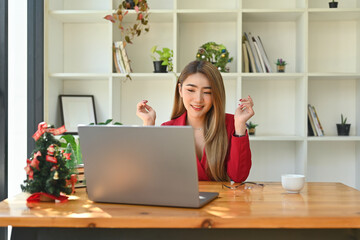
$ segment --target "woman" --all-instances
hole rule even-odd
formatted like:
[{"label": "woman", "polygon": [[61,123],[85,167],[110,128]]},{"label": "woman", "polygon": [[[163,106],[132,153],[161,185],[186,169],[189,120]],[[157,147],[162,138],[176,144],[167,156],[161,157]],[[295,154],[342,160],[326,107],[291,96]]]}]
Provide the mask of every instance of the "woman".
[{"label": "woman", "polygon": [[[171,120],[161,125],[189,125],[193,127],[194,133],[198,172],[199,180],[231,181],[240,182],[245,181],[248,176],[251,166],[251,154],[248,137],[246,129],[246,122],[254,115],[253,106],[253,102],[250,96],[246,99],[240,99],[241,104],[236,108],[235,115],[229,114],[225,114],[225,90],[222,77],[220,73],[214,65],[206,61],[193,61],[186,66],[179,77],[175,92],[175,98]],[[156,113],[152,107],[148,105],[146,100],[137,103],[137,116],[143,120],[144,125],[155,125]]]}]

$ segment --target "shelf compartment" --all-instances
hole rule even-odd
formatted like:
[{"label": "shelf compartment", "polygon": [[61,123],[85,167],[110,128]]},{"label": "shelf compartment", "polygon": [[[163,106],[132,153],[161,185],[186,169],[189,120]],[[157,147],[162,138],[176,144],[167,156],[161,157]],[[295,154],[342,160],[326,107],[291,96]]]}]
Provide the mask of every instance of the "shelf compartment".
[{"label": "shelf compartment", "polygon": [[55,76],[55,78],[49,77],[46,85],[45,104],[45,118],[46,122],[53,124],[58,127],[62,126],[61,125],[61,120],[60,105],[57,97],[61,94],[84,95],[94,95],[96,114],[98,121],[102,122],[109,118],[110,114],[109,113],[109,79],[105,75],[102,79],[99,75],[96,79],[82,79],[76,78],[79,76],[65,76],[65,78],[60,78],[60,76]]},{"label": "shelf compartment", "polygon": [[356,159],[354,153],[356,149],[356,142],[337,142],[308,142],[308,151],[307,174],[307,181],[312,182],[312,181],[317,182],[340,182],[352,187],[355,187],[356,169]]},{"label": "shelf compartment", "polygon": [[305,8],[306,6],[305,0],[243,0],[242,3],[242,8],[245,9],[266,9],[279,8],[286,9],[301,8]]},{"label": "shelf compartment", "polygon": [[243,20],[242,32],[250,33],[253,37],[258,36],[260,37],[268,57],[273,72],[276,72],[276,61],[279,57],[283,59],[288,63],[286,66],[286,73],[302,73],[306,72],[305,55],[306,43],[307,15],[301,11],[296,11],[288,13],[286,12],[277,12],[272,11],[268,12],[245,12],[242,14]]},{"label": "shelf compartment", "polygon": [[257,136],[266,136],[270,139],[274,136],[281,136],[285,138],[291,138],[294,136],[304,136],[305,134],[304,130],[306,125],[305,119],[305,105],[306,101],[304,98],[305,90],[305,79],[301,77],[289,79],[283,78],[279,79],[273,78],[269,79],[264,77],[254,78],[242,78],[242,92],[241,96],[245,97],[249,95],[252,97],[255,107],[255,114],[252,118],[252,122],[260,125],[256,128]]},{"label": "shelf compartment", "polygon": [[215,0],[177,0],[177,9],[202,9],[205,7],[209,9],[219,10],[220,9],[238,9],[239,5],[238,0],[226,0],[226,3],[221,1]]},{"label": "shelf compartment", "polygon": [[[174,26],[173,22],[151,22],[149,32],[142,32],[140,36],[133,38],[133,44],[126,44],[126,49],[130,63],[133,73],[151,73],[154,71],[153,62],[151,55],[151,48],[156,45],[160,48],[166,47],[171,49],[175,52],[173,44],[174,34]],[[115,23],[112,28],[113,30],[113,41],[121,41],[121,31]],[[124,24],[124,28],[129,27],[129,23]],[[156,58],[159,55],[155,54]],[[173,59],[173,64],[176,64]]]},{"label": "shelf compartment", "polygon": [[[337,136],[336,124],[340,122],[340,117],[342,113],[348,120],[351,125],[350,132],[350,136],[356,136],[357,122],[358,124],[357,114],[359,114],[359,106],[356,105],[356,97],[358,94],[356,88],[360,81],[355,79],[347,78],[333,78],[328,79],[325,77],[309,77],[308,86],[308,103],[314,106],[318,115],[326,137],[329,136]],[[334,138],[338,140],[343,138]],[[334,139],[330,137],[329,139]],[[319,139],[323,137],[319,137]]]},{"label": "shelf compartment", "polygon": [[[215,18],[208,22],[183,22],[179,23],[177,39],[178,37],[178,63],[177,68],[179,72],[182,71],[185,66],[192,61],[196,59],[196,55],[199,47],[208,42],[214,42],[218,44],[222,44],[226,47],[230,54],[230,57],[234,58],[232,62],[225,65],[230,68],[230,73],[237,73],[237,63],[238,59],[236,55],[238,51],[237,28],[237,21],[229,22],[217,22],[217,18]],[[216,29],[216,34],[213,33],[214,29]]]},{"label": "shelf compartment", "polygon": [[345,73],[360,73],[360,68],[358,63],[360,58],[358,48],[360,40],[359,35],[360,31],[358,27],[360,23],[360,12],[357,12],[358,19],[354,20],[351,20],[352,16],[351,12],[342,14],[346,15],[341,17],[346,18],[345,16],[349,15],[349,19],[339,21],[334,18],[327,20],[323,15],[336,16],[338,12],[331,13],[325,12],[327,13],[309,13],[309,72],[325,72],[332,73],[330,72]]}]

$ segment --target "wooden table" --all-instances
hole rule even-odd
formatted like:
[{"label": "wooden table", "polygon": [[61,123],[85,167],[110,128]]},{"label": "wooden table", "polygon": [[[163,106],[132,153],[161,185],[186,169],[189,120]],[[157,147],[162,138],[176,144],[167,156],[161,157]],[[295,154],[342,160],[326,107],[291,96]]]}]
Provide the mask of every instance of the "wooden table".
[{"label": "wooden table", "polygon": [[38,203],[26,204],[27,194],[23,193],[0,203],[0,226],[43,228],[117,228],[123,229],[136,228],[151,228],[192,229],[196,228],[229,229],[233,228],[240,229],[329,229],[360,229],[360,191],[338,183],[307,183],[300,194],[288,194],[282,188],[280,183],[266,183],[264,188],[245,189],[241,187],[236,190],[223,189],[221,183],[211,182],[199,182],[199,191],[219,192],[219,198],[200,209],[192,209],[133,205],[95,203],[89,200],[84,189],[77,189],[77,193],[69,199],[68,203]]}]

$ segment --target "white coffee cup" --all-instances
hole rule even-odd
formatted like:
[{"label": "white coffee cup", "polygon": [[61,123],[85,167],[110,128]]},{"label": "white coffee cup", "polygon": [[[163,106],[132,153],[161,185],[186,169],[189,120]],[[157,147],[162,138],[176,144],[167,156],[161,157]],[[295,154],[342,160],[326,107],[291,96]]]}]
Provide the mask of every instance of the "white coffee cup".
[{"label": "white coffee cup", "polygon": [[281,176],[282,187],[289,193],[299,193],[300,191],[304,186],[305,181],[305,177],[304,175],[296,174],[285,174]]}]

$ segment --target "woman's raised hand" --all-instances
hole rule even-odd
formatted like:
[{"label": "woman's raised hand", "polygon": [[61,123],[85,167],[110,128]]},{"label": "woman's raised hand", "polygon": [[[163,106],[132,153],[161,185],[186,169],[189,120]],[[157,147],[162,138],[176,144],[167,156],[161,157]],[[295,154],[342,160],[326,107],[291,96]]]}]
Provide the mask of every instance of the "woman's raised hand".
[{"label": "woman's raised hand", "polygon": [[143,100],[137,104],[137,109],[136,114],[139,118],[143,120],[143,124],[144,126],[151,125],[155,125],[156,116],[156,112],[153,109],[153,108],[146,104],[149,102],[147,100]]},{"label": "woman's raised hand", "polygon": [[235,122],[241,123],[244,124],[254,115],[254,111],[253,108],[254,104],[252,99],[249,95],[248,97],[244,99],[240,99],[240,103],[235,112]]}]

